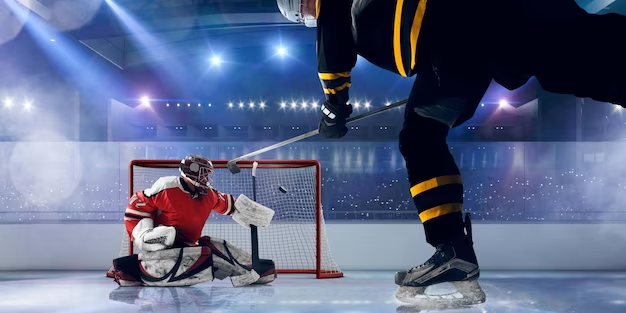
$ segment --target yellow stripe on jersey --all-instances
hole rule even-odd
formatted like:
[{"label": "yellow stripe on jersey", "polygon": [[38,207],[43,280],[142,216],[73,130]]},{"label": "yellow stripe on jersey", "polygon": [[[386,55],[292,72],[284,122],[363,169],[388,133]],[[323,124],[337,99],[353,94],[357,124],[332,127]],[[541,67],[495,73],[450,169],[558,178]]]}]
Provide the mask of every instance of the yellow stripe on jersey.
[{"label": "yellow stripe on jersey", "polygon": [[347,82],[336,88],[324,88],[325,95],[326,94],[337,94],[337,92],[339,92],[351,86],[351,83]]},{"label": "yellow stripe on jersey", "polygon": [[402,12],[404,0],[397,0],[396,7],[394,22],[393,33],[393,45],[394,57],[397,69],[399,74],[405,77],[407,76],[404,66],[402,58],[401,43],[401,30]]},{"label": "yellow stripe on jersey", "polygon": [[320,8],[320,4],[321,0],[316,0],[316,13],[315,18],[317,19],[319,18]]},{"label": "yellow stripe on jersey", "polygon": [[421,28],[423,19],[424,18],[427,0],[421,0],[418,5],[418,7],[413,21],[411,30],[410,34],[411,52],[411,71],[415,68],[416,61],[417,43]]},{"label": "yellow stripe on jersey", "polygon": [[423,223],[441,216],[446,215],[451,213],[460,212],[462,211],[462,203],[449,203],[451,204],[446,204],[434,207],[427,210],[419,214],[419,216],[422,222]]},{"label": "yellow stripe on jersey", "polygon": [[412,197],[414,197],[419,194],[424,192],[435,188],[440,186],[452,184],[462,184],[462,179],[460,175],[449,175],[445,176],[441,176],[433,178],[417,184],[410,188],[411,193]]},{"label": "yellow stripe on jersey", "polygon": [[341,78],[347,78],[351,77],[351,72],[342,72],[338,73],[319,73],[319,75],[320,79],[325,80],[333,80]]}]

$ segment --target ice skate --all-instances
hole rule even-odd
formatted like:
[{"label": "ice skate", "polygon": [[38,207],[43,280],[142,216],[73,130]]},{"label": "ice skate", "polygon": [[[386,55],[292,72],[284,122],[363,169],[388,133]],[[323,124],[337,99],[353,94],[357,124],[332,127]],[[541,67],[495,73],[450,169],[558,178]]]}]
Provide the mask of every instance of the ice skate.
[{"label": "ice skate", "polygon": [[275,264],[272,260],[264,259],[260,259],[259,265],[256,271],[259,273],[260,277],[253,285],[262,284],[267,284],[273,282],[277,277],[276,269]]},{"label": "ice skate", "polygon": [[139,278],[140,274],[139,275],[138,259],[137,255],[133,255],[124,257],[113,260],[113,277],[116,283],[122,287],[127,287],[142,286],[143,284]]},{"label": "ice skate", "polygon": [[[486,297],[477,281],[480,271],[473,247],[470,216],[466,213],[465,225],[466,235],[458,240],[437,246],[435,254],[423,264],[405,271],[397,272],[395,276],[395,283],[400,286],[397,291],[395,297],[403,302],[420,306],[431,306],[436,305],[442,309],[452,306],[461,306],[479,304],[484,302]],[[430,286],[446,282],[451,283],[458,291],[446,294],[427,294],[426,289]]]}]

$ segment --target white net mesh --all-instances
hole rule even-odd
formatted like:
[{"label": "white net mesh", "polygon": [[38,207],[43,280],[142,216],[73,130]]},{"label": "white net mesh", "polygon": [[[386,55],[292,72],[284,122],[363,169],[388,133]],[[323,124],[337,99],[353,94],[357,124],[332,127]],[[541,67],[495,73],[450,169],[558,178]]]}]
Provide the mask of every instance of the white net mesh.
[{"label": "white net mesh", "polygon": [[[320,278],[341,276],[341,272],[332,255],[326,236],[323,216],[317,194],[321,187],[318,180],[320,174],[318,162],[312,161],[301,161],[290,163],[278,161],[260,161],[256,173],[256,201],[276,211],[272,223],[269,227],[258,229],[259,254],[260,258],[273,259],[279,272],[286,273],[317,273]],[[238,163],[241,169],[241,173],[233,174],[226,168],[226,162],[214,162],[215,170],[212,183],[217,190],[233,195],[236,199],[242,193],[253,199],[252,161]],[[235,222],[230,217],[212,213],[202,231],[202,235],[222,238],[243,249],[251,251],[251,231]],[[133,192],[149,188],[159,177],[179,175],[178,168],[179,163],[175,161],[143,161],[132,166],[131,179]],[[129,244],[129,239],[125,230],[121,246],[120,256],[129,255],[132,251]],[[283,187],[287,192],[281,192],[278,187]]]}]

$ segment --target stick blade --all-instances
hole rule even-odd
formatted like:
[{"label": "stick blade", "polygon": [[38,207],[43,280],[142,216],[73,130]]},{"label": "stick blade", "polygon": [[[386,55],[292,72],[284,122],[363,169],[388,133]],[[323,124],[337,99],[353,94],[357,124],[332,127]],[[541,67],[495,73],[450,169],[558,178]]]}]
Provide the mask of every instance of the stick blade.
[{"label": "stick blade", "polygon": [[236,162],[230,161],[228,162],[227,163],[227,167],[232,174],[236,174],[241,172],[241,169],[237,166]]}]

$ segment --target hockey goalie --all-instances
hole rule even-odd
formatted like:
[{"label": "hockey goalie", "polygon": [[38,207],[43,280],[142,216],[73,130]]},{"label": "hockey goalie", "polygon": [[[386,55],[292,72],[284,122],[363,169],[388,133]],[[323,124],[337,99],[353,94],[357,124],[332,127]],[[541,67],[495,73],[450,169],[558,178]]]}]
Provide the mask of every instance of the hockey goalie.
[{"label": "hockey goalie", "polygon": [[121,286],[189,286],[218,279],[230,278],[234,287],[256,284],[266,284],[275,280],[276,272],[273,260],[260,260],[254,269],[251,254],[221,239],[201,235],[202,229],[211,212],[230,216],[238,223],[245,227],[252,225],[260,227],[268,226],[273,216],[274,211],[251,200],[242,194],[235,200],[232,195],[222,193],[214,189],[211,184],[213,166],[210,160],[198,155],[190,155],[180,162],[180,176],[161,177],[148,189],[136,192],[130,199],[126,209],[124,221],[128,234],[140,252],[129,256],[113,259],[112,273],[115,281]]}]

